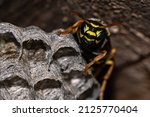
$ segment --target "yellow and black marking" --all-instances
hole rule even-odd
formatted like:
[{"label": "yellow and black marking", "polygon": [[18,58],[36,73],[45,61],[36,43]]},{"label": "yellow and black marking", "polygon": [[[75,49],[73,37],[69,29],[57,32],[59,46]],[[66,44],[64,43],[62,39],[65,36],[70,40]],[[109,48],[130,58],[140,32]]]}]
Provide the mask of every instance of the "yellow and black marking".
[{"label": "yellow and black marking", "polygon": [[[108,79],[109,79],[114,67],[114,63],[112,59],[115,52],[115,49],[112,49],[109,36],[110,36],[110,34],[106,28],[106,27],[110,27],[117,24],[113,24],[106,26],[104,26],[101,20],[95,19],[86,19],[79,14],[80,13],[74,13],[77,15],[82,19],[78,21],[74,24],[66,29],[65,31],[59,33],[62,34],[63,34],[71,32],[74,36],[76,41],[80,47],[82,51],[82,54],[84,58],[88,63],[83,71],[83,74],[86,76],[88,74],[88,70],[92,67],[93,69],[93,73],[98,80],[99,81],[100,81],[99,78],[103,77],[103,79],[101,83],[100,93],[99,94],[99,98],[102,99],[104,98],[104,93]],[[101,76],[101,74],[103,71],[104,66],[107,66],[105,65],[109,65],[109,67],[105,73],[105,75]]]},{"label": "yellow and black marking", "polygon": [[[101,22],[99,22],[91,20],[87,20],[83,22],[79,28],[78,26],[78,29],[77,34],[78,32],[80,33],[79,38],[83,39],[84,42],[85,40],[87,44],[92,44],[92,42],[94,46],[95,45],[99,44],[100,41],[107,36],[107,32],[105,28],[103,28]],[[87,43],[88,42],[90,43]]]},{"label": "yellow and black marking", "polygon": [[[99,21],[95,21],[90,19],[86,20],[83,20],[83,21],[79,26],[75,28],[76,29],[72,31],[75,33],[73,33],[77,42],[80,46],[84,53],[83,54],[84,57],[89,63],[91,59],[96,56],[100,54],[102,52],[100,51],[106,50],[107,52],[107,53],[105,57],[103,57],[103,61],[106,56],[108,56],[109,53],[111,48],[110,43],[109,37],[108,33],[109,34],[105,27],[105,25],[104,27],[99,19]],[[77,24],[79,23],[74,23]]]}]

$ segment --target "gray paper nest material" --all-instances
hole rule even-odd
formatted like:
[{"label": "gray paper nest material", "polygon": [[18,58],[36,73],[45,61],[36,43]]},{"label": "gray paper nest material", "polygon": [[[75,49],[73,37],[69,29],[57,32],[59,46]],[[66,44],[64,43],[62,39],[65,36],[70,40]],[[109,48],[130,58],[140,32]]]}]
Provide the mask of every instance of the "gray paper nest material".
[{"label": "gray paper nest material", "polygon": [[47,100],[54,99],[97,99],[99,90],[99,85],[92,75],[89,74],[87,79],[82,73],[83,69],[86,63],[82,57],[81,52],[72,35],[70,34],[60,36],[56,35],[58,30],[56,30],[51,33],[47,33],[43,31],[38,27],[32,26],[25,28],[21,28],[8,23],[0,23],[0,99],[44,99],[49,99]]}]

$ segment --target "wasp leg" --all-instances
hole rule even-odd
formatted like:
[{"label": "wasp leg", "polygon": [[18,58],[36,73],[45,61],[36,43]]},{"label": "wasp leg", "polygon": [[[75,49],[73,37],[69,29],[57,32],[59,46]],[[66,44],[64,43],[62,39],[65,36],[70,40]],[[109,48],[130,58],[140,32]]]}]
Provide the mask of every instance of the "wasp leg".
[{"label": "wasp leg", "polygon": [[103,79],[102,84],[100,88],[99,99],[102,100],[103,100],[104,96],[104,92],[107,84],[108,79],[109,81],[110,75],[111,75],[114,68],[114,62],[115,61],[111,60],[114,55],[116,51],[116,49],[114,48],[112,48],[111,53],[107,60],[106,59],[106,63],[104,64],[109,65],[111,66],[109,68]]},{"label": "wasp leg", "polygon": [[106,60],[106,65],[110,65],[109,69],[105,75],[102,82],[100,89],[99,97],[101,101],[102,99],[103,101],[104,96],[104,92],[107,84],[107,82],[109,79],[114,67],[114,62],[112,60],[108,60],[107,62]]},{"label": "wasp leg", "polygon": [[92,65],[99,61],[100,60],[106,55],[107,51],[103,50],[105,51],[102,51],[100,55],[96,56],[92,61],[85,66],[83,73],[86,77],[88,72],[88,71]]},{"label": "wasp leg", "polygon": [[107,59],[107,60],[111,60],[114,56],[116,52],[116,48],[112,48],[111,51],[111,52],[108,58]]},{"label": "wasp leg", "polygon": [[78,21],[74,24],[71,26],[65,29],[67,30],[63,31],[59,31],[58,34],[58,35],[62,35],[67,34],[71,32],[73,32],[73,33],[77,31],[78,26],[80,26],[83,22],[85,20],[80,20]]}]

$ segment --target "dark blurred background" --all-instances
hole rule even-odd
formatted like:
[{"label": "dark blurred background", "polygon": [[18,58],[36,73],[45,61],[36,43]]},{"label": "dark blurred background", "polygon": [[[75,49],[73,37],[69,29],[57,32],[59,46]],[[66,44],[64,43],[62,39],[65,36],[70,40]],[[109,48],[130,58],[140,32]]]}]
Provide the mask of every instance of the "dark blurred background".
[{"label": "dark blurred background", "polygon": [[112,45],[117,49],[117,54],[116,52],[115,58],[116,66],[111,78],[107,87],[106,95],[105,99],[150,99],[150,30],[150,1],[148,0],[87,0],[0,0],[0,22],[8,22],[21,27],[26,27],[32,25],[38,26],[47,32],[60,28],[65,28],[73,23],[79,19],[71,14],[72,11],[77,11],[81,13],[84,17],[89,18],[93,17],[102,19],[108,24],[115,22],[122,22],[122,26],[117,26],[110,28]]}]

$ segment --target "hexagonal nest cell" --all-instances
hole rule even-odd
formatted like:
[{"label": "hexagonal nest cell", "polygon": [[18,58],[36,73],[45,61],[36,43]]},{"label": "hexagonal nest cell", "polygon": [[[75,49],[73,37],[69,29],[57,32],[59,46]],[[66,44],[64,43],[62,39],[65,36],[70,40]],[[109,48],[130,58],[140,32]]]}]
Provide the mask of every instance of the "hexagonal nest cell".
[{"label": "hexagonal nest cell", "polygon": [[0,99],[10,99],[14,100],[35,99],[35,100],[42,99],[52,100],[53,99],[63,100],[74,99],[97,99],[99,90],[99,84],[95,79],[92,74],[89,73],[87,79],[83,74],[83,69],[86,64],[85,60],[81,57],[81,52],[72,35],[68,34],[61,36],[57,35],[57,30],[50,33],[46,33],[39,28],[34,26],[32,26],[25,28],[21,28],[8,23],[0,23]]}]

